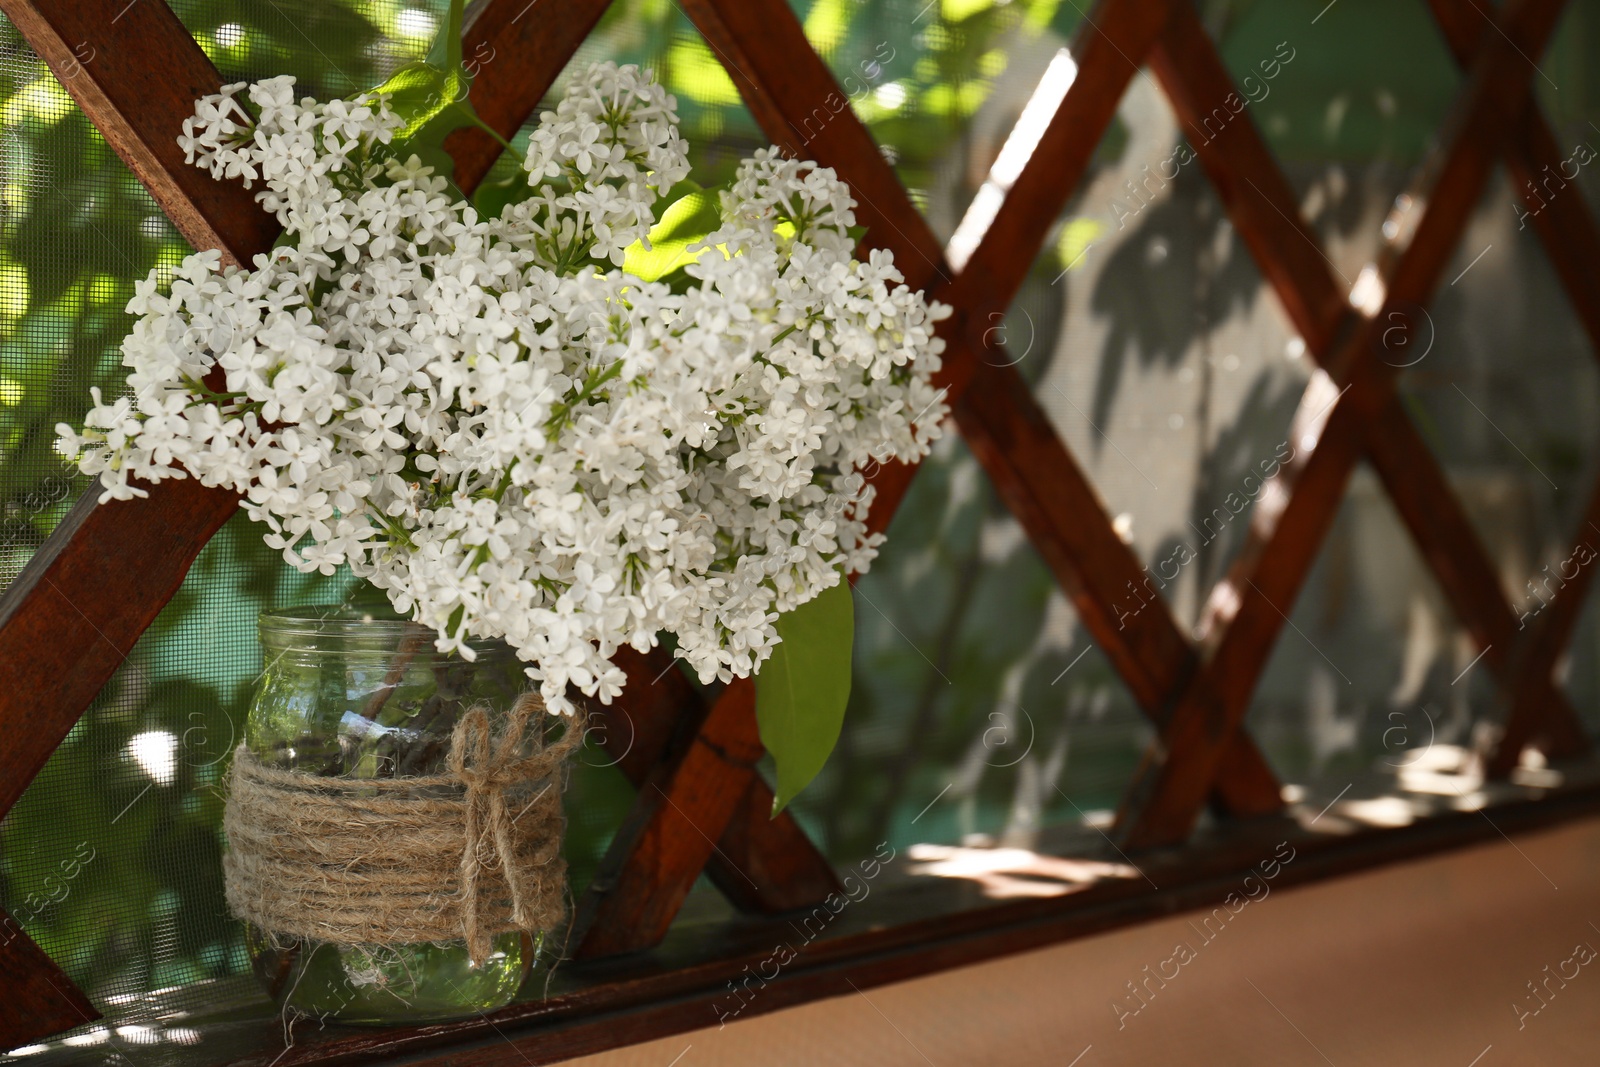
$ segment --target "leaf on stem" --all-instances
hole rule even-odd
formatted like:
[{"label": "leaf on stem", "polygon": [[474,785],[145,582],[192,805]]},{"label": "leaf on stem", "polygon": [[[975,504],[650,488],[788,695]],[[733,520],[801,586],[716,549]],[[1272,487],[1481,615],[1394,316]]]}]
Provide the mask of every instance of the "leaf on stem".
[{"label": "leaf on stem", "polygon": [[407,123],[394,139],[398,155],[403,159],[413,153],[439,174],[453,181],[454,161],[442,146],[446,137],[458,129],[479,126],[504,143],[497,133],[480,120],[469,100],[470,80],[462,64],[462,33],[464,0],[451,0],[449,11],[426,60],[405,64],[372,92],[389,95],[390,108]]}]

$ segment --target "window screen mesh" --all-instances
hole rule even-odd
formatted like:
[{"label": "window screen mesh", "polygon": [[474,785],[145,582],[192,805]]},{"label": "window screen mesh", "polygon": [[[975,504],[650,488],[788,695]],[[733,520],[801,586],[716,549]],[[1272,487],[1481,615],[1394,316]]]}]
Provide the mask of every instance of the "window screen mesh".
[{"label": "window screen mesh", "polygon": [[[882,841],[1033,844],[1042,828],[1108,816],[1152,733],[965,445],[950,438],[928,460],[857,597],[857,666],[850,712],[837,754],[793,810],[831,857],[847,863]],[[1275,453],[1308,360],[1195,164],[1152,196],[1140,167],[1167,158],[1183,137],[1150,79],[1141,74],[1014,306],[994,324],[1143,561],[1157,565],[1243,467]],[[186,583],[0,828],[0,902],[115,1021],[139,1017],[155,989],[201,1004],[250,987],[241,939],[221,900],[218,786],[259,664],[253,622],[259,609],[359,595],[349,576],[304,577],[285,567],[241,514],[201,554]],[[8,582],[85,486],[51,454],[54,423],[82,419],[91,385],[118,390],[118,349],[133,281],[189,250],[7,22],[0,32],[0,587]],[[1460,639],[1372,480],[1362,477],[1281,642],[1254,713],[1267,756],[1288,780],[1394,764],[1437,713],[1448,717]],[[954,234],[1018,116],[1078,21],[1078,4],[1041,0],[793,0],[845,92],[818,104],[805,135],[850,106],[867,124],[942,240]],[[1201,5],[1237,79],[1253,73],[1286,41],[1295,54],[1251,107],[1341,270],[1353,277],[1458,83],[1419,2],[1375,48],[1366,26],[1397,14],[1378,0],[1346,0],[1320,21],[1316,44],[1296,38],[1319,6],[1238,2]],[[1462,282],[1471,298],[1525,325],[1502,349],[1476,348],[1460,305],[1443,327],[1441,357],[1410,372],[1413,411],[1457,482],[1535,501],[1515,535],[1484,526],[1515,605],[1532,604],[1526,582],[1566,553],[1573,498],[1542,484],[1536,466],[1582,496],[1595,448],[1593,403],[1561,388],[1591,362],[1548,274],[1517,265],[1540,254],[1523,231],[1504,235],[1512,193],[1501,183],[1485,199],[1483,243],[1499,249]],[[174,9],[229,80],[296,73],[305,92],[324,98],[364,87],[425,50],[443,6],[430,0],[174,0]],[[763,139],[716,59],[670,0],[618,0],[573,63],[609,58],[652,64],[678,99],[701,181],[719,181]],[[633,795],[597,755],[582,762],[569,795],[569,860],[581,891]],[[1544,67],[1570,92],[1546,94],[1563,142],[1600,140],[1581,119],[1594,95],[1575,71],[1597,33],[1592,11],[1577,10]],[[1232,534],[1167,593],[1183,626],[1238,544]],[[1574,651],[1574,687],[1594,707],[1597,627],[1587,621]],[[1525,392],[1493,388],[1485,367],[1513,375],[1522,350],[1539,357]],[[1456,395],[1476,396],[1496,429],[1469,428]],[[1490,690],[1475,678],[1467,719],[1490,708]],[[1421,652],[1373,656],[1398,633]]]}]

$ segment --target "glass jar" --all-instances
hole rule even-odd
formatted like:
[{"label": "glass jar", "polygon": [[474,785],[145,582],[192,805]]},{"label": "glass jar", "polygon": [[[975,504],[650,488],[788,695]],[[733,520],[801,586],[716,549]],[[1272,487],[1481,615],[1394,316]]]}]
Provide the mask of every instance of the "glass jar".
[{"label": "glass jar", "polygon": [[[314,607],[263,611],[258,620],[264,667],[256,683],[244,737],[256,760],[269,767],[353,780],[435,774],[444,771],[456,719],[468,707],[486,705],[495,730],[527,683],[520,664],[503,642],[473,642],[474,661],[438,653],[431,629],[400,618],[344,607]],[[380,946],[352,946],[270,934],[247,924],[246,941],[256,972],[282,1007],[314,1017],[367,1024],[436,1021],[497,1009],[512,1000],[537,958],[543,937],[511,932],[495,936],[489,958],[473,967],[465,940]]]}]

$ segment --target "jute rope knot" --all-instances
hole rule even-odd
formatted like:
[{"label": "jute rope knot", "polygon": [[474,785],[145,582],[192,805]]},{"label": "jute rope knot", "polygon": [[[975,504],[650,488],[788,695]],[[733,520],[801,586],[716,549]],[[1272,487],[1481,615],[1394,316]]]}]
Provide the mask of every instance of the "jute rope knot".
[{"label": "jute rope knot", "polygon": [[267,767],[243,744],[235,753],[224,820],[229,846],[224,862],[226,896],[232,913],[271,934],[351,945],[392,945],[464,939],[475,964],[487,959],[493,936],[513,930],[538,931],[555,928],[566,915],[565,865],[560,850],[564,821],[560,801],[562,760],[583,741],[582,720],[570,719],[560,740],[526,754],[530,720],[543,721],[544,705],[535,693],[519,698],[497,738],[491,731],[488,710],[476,706],[464,712],[454,729],[443,775],[350,779]]}]

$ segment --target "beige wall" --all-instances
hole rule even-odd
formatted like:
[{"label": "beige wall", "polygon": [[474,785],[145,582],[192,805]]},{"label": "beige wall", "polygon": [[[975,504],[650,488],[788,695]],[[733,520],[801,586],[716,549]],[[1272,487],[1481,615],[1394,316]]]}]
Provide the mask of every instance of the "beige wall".
[{"label": "beige wall", "polygon": [[[1600,1064],[1600,959],[1581,968],[1563,990],[1552,979],[1546,1008],[1519,1023],[1513,1004],[1536,1005],[1525,983],[1555,972],[1581,942],[1600,948],[1600,819],[1329,882],[1278,891],[1242,910],[1216,939],[1204,945],[1185,916],[758,1017],[571,1062],[584,1067],[776,1067],[859,1064],[873,1067],[1191,1065],[1266,1067],[1389,1065],[1408,1067],[1557,1067]],[[1149,964],[1153,972],[1181,940],[1199,948],[1194,958],[1120,1030],[1111,1004]]]}]

